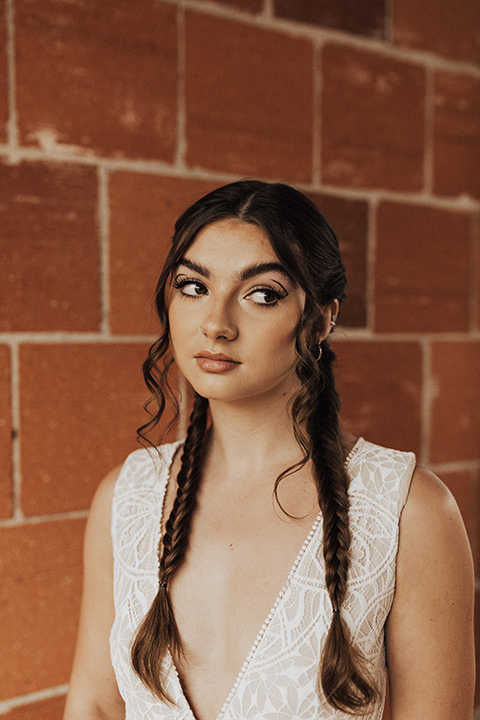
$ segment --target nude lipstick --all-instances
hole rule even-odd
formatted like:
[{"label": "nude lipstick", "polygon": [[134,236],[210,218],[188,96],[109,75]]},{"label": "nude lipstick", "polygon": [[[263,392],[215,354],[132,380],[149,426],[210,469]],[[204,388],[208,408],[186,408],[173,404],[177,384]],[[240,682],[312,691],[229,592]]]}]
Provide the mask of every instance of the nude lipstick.
[{"label": "nude lipstick", "polygon": [[200,351],[195,357],[196,360],[199,367],[206,372],[215,373],[223,373],[228,372],[238,367],[241,363],[226,355],[221,353],[216,353],[208,351]]}]

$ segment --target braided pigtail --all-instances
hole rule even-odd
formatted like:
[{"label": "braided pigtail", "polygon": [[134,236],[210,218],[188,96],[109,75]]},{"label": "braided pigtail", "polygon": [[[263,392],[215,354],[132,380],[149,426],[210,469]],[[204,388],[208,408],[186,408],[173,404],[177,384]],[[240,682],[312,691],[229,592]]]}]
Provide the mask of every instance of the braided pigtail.
[{"label": "braided pigtail", "polygon": [[323,377],[323,382],[320,386],[314,412],[307,421],[307,431],[311,441],[311,457],[317,479],[319,503],[323,516],[323,551],[325,563],[326,585],[332,603],[333,617],[324,648],[319,676],[319,682],[328,701],[333,707],[348,713],[365,712],[377,696],[377,691],[365,670],[365,661],[352,643],[348,629],[341,615],[341,608],[346,595],[348,578],[350,545],[348,477],[344,459],[345,454],[341,438],[338,414],[340,407],[339,397],[336,390],[332,367],[335,355],[326,341],[322,341],[323,354],[319,364]]},{"label": "braided pigtail", "polygon": [[197,394],[195,400],[181,459],[181,467],[177,477],[177,492],[173,507],[166,524],[165,531],[159,545],[159,590],[135,637],[131,654],[133,668],[144,684],[161,699],[171,702],[164,688],[162,678],[162,661],[169,650],[175,663],[183,653],[182,645],[169,594],[169,583],[181,565],[186,554],[192,518],[196,503],[196,497],[201,478],[204,445],[207,423],[208,400]]}]

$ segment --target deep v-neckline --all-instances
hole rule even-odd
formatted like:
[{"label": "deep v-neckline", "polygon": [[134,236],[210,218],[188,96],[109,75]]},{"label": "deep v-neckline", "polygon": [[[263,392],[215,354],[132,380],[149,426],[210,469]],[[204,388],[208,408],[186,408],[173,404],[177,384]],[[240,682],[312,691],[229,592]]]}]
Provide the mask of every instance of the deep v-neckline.
[{"label": "deep v-neckline", "polygon": [[[263,641],[267,631],[274,618],[278,613],[278,608],[282,605],[300,565],[306,554],[307,549],[311,546],[312,542],[322,525],[322,514],[319,512],[304,542],[299,551],[289,572],[285,583],[278,594],[273,605],[265,619],[236,678],[226,699],[217,715],[213,720],[223,720],[227,711],[231,705],[246,674]],[[169,663],[178,695],[182,699],[189,714],[189,720],[198,720],[195,715],[183,688],[179,673],[170,652],[168,652]],[[172,455],[168,462],[167,477],[162,502],[160,524],[163,525],[163,513],[168,484],[171,480],[171,473],[174,461],[181,442],[181,440],[174,444]],[[344,460],[347,471],[353,458],[358,452],[363,442],[363,438],[359,437]]]}]

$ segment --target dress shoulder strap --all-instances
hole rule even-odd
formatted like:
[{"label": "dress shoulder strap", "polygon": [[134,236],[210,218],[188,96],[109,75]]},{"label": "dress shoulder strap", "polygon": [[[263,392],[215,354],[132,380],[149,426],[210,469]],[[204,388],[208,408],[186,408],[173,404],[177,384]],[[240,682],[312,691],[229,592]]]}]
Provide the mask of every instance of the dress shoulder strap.
[{"label": "dress shoulder strap", "polygon": [[416,466],[416,458],[414,453],[400,451],[388,448],[360,439],[356,449],[347,464],[347,469],[351,479],[350,492],[351,496],[367,495],[377,504],[385,507],[399,517],[407,499],[414,470]]},{"label": "dress shoulder strap", "polygon": [[128,455],[123,464],[116,483],[116,492],[126,491],[128,489],[134,490],[153,486],[153,485],[167,481],[171,463],[175,453],[180,443],[175,442],[156,447],[148,448],[141,448],[134,451]]},{"label": "dress shoulder strap", "polygon": [[[133,452],[126,458],[116,482],[113,498],[111,532],[114,554],[133,569],[137,561],[142,564],[148,561],[145,545],[147,543],[149,550],[157,548],[164,498],[172,461],[180,443],[176,442],[153,448],[142,448]],[[143,547],[144,557],[135,556],[141,545]],[[136,541],[132,544],[133,535]]]},{"label": "dress shoulder strap", "polygon": [[416,463],[415,455],[386,448],[361,440],[347,461],[347,471],[350,478],[350,525],[351,535],[349,579],[347,593],[342,609],[353,638],[365,658],[373,663],[372,667],[384,665],[384,626],[394,598],[400,521],[402,510],[406,501]]}]

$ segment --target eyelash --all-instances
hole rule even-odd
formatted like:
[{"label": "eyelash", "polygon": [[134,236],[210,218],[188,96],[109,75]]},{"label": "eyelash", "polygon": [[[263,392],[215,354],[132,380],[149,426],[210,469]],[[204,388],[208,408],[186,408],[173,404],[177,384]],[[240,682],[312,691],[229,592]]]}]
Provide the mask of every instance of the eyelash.
[{"label": "eyelash", "polygon": [[[286,297],[288,293],[283,293],[275,288],[266,285],[264,286],[257,286],[250,291],[246,297],[250,296],[257,292],[264,292],[274,296],[274,302],[266,303],[258,303],[254,301],[255,305],[261,307],[269,308],[277,306],[279,301]],[[195,278],[187,278],[177,279],[177,278],[172,281],[172,285],[181,297],[186,298],[191,298],[200,297],[203,293],[199,295],[190,295],[182,291],[188,285],[196,285],[206,289],[206,286],[202,282]]]},{"label": "eyelash", "polygon": [[266,303],[254,303],[257,305],[263,307],[274,307],[278,305],[279,301],[286,297],[286,292],[285,294],[270,286],[257,286],[250,291],[248,295],[251,295],[257,292],[261,292],[268,293],[274,296],[275,300],[274,302]]},{"label": "eyelash", "polygon": [[188,285],[197,285],[201,286],[205,289],[205,285],[197,279],[193,278],[183,278],[181,279],[174,279],[172,282],[172,286],[176,289],[178,293],[181,297],[192,298],[197,297],[194,295],[190,295],[181,291]]}]

